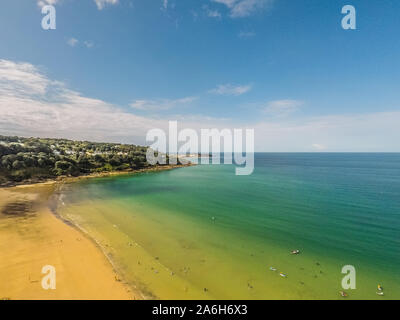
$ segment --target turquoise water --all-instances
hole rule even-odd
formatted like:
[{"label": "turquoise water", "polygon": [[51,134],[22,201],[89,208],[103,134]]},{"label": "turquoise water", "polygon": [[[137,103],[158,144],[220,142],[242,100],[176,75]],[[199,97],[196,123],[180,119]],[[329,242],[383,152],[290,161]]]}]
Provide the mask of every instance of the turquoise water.
[{"label": "turquoise water", "polygon": [[[400,154],[306,154],[258,153],[255,159],[255,172],[249,176],[235,176],[233,165],[202,165],[163,172],[89,180],[68,186],[63,190],[65,206],[59,209],[62,213],[82,226],[104,246],[128,282],[134,283],[150,297],[158,298],[277,299],[338,299],[343,275],[340,271],[344,265],[353,265],[357,272],[357,290],[347,290],[350,299],[400,299]],[[384,287],[385,297],[376,295],[377,283]],[[289,255],[292,249],[301,249],[301,254],[297,256]],[[279,277],[279,272],[285,273],[287,278]],[[269,271],[270,267],[276,268],[277,272]]]}]

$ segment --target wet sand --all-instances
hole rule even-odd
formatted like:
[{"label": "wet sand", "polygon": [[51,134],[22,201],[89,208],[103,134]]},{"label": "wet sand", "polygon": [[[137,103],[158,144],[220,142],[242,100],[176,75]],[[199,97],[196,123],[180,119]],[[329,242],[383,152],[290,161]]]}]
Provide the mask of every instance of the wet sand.
[{"label": "wet sand", "polygon": [[[142,296],[124,283],[115,272],[111,264],[94,242],[75,228],[65,223],[56,217],[47,206],[49,198],[55,187],[55,183],[45,183],[31,186],[22,186],[4,189],[0,189],[0,299],[136,299],[141,299]],[[46,274],[42,274],[42,268],[47,265],[54,266],[56,271],[56,289],[43,290],[41,283]]]}]

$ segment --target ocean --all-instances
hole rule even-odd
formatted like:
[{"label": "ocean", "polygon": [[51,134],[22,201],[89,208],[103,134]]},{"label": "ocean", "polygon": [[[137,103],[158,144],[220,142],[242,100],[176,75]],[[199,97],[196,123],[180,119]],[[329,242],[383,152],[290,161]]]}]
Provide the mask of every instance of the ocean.
[{"label": "ocean", "polygon": [[[233,165],[200,165],[168,171],[92,179],[64,185],[61,190],[58,213],[71,220],[96,240],[126,282],[140,290],[146,298],[169,299],[341,299],[340,290],[348,293],[347,299],[400,299],[400,154],[377,153],[255,153],[255,172],[249,176],[236,176]],[[342,289],[342,268],[349,265],[355,268],[355,289]],[[377,295],[377,284],[383,287],[384,296]],[[292,255],[291,250],[299,250],[300,254]]]}]

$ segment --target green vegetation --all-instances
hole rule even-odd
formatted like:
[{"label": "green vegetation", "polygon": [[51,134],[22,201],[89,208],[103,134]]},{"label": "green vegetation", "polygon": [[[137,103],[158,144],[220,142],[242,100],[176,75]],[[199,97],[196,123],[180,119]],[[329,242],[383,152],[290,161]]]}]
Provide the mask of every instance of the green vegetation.
[{"label": "green vegetation", "polygon": [[151,167],[146,160],[146,155],[147,147],[120,144],[106,143],[97,143],[85,141],[74,141],[63,139],[54,139],[28,138],[4,136],[0,136],[0,185],[8,185],[17,182],[24,182],[29,180],[33,182],[40,181],[61,176],[77,176],[103,172],[135,170]]}]

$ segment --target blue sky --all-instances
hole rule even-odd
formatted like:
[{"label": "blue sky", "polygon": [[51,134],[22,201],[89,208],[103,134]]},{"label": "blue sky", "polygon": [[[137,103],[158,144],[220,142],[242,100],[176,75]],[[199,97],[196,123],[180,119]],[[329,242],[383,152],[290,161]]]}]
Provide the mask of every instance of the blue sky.
[{"label": "blue sky", "polygon": [[[2,0],[0,14],[0,88],[1,100],[0,133],[47,136],[143,143],[146,130],[154,126],[164,127],[166,120],[179,120],[182,126],[198,128],[221,127],[247,127],[256,129],[256,151],[400,151],[397,142],[400,138],[399,119],[400,47],[399,43],[400,5],[399,1],[261,0],[41,0],[55,5],[57,12],[57,29],[45,31],[41,27],[41,1],[24,1]],[[357,30],[343,30],[341,26],[341,8],[347,4],[354,5],[357,13]]]}]

